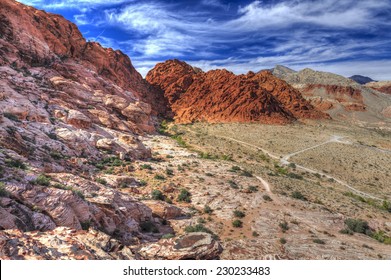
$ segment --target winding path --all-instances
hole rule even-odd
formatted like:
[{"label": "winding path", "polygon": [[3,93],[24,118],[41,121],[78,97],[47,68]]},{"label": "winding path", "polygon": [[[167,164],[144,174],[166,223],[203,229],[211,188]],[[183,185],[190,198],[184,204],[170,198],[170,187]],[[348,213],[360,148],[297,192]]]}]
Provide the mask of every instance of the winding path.
[{"label": "winding path", "polygon": [[[334,135],[328,140],[324,142],[284,156],[281,158],[266,150],[262,148],[252,144],[239,140],[229,137],[216,135],[216,137],[223,138],[248,146],[255,148],[262,151],[270,157],[274,159],[278,159],[281,163],[288,166],[291,162],[288,161],[290,157],[326,144],[336,142],[336,143],[351,144],[350,142],[340,140],[347,137],[338,136]],[[362,196],[376,200],[383,201],[383,199],[361,191],[346,183],[339,179],[329,175],[317,170],[309,168],[296,164],[296,168],[301,169],[310,173],[315,174],[319,174],[329,179],[333,179],[336,182],[354,192]],[[270,191],[270,187],[268,183],[260,177],[256,178],[261,181],[265,188],[265,189]]]}]

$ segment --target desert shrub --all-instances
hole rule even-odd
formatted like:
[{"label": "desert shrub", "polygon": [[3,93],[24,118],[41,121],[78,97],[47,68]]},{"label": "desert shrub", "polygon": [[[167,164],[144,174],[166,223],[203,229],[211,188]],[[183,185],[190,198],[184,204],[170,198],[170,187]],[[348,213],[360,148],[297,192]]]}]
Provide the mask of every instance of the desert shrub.
[{"label": "desert shrub", "polygon": [[303,178],[303,176],[299,174],[293,173],[292,174],[291,172],[286,175],[289,177],[295,179],[302,180]]},{"label": "desert shrub", "polygon": [[56,151],[52,151],[51,153],[50,151],[50,156],[55,160],[59,160],[63,158],[64,156],[60,153]]},{"label": "desert shrub", "polygon": [[173,170],[168,168],[166,170],[166,174],[169,176],[173,176],[174,174]]},{"label": "desert shrub", "polygon": [[360,219],[352,219],[350,218],[345,220],[345,224],[347,227],[349,229],[354,232],[358,233],[367,234],[367,236],[370,232],[370,228],[368,224],[369,223],[365,221]]},{"label": "desert shrub", "polygon": [[239,188],[237,184],[237,183],[232,180],[229,180],[228,183],[229,184],[231,188],[236,189],[238,189]]},{"label": "desert shrub", "polygon": [[318,238],[314,239],[313,238],[313,242],[319,244],[325,244],[325,241]]},{"label": "desert shrub", "polygon": [[175,237],[175,235],[171,233],[167,233],[169,234],[165,234],[160,238],[165,239],[169,239]]},{"label": "desert shrub", "polygon": [[184,189],[181,189],[180,193],[177,198],[178,201],[182,202],[186,202],[190,203],[191,201],[191,194],[188,190]]},{"label": "desert shrub", "polygon": [[296,168],[296,164],[295,163],[291,163],[290,162],[289,167],[295,169]]},{"label": "desert shrub", "polygon": [[47,134],[48,137],[53,140],[58,140],[58,139],[57,135],[53,132],[51,132]]},{"label": "desert shrub", "polygon": [[345,229],[342,229],[338,232],[342,234],[353,235],[354,232],[348,228],[343,228]]},{"label": "desert shrub", "polygon": [[81,222],[80,223],[80,224],[83,230],[87,230],[89,229],[91,225],[91,221],[89,220]]},{"label": "desert shrub", "polygon": [[0,182],[0,197],[9,197],[9,193],[5,188],[5,184],[2,182]]},{"label": "desert shrub", "polygon": [[204,208],[204,213],[209,214],[211,214],[213,211],[211,207],[207,205],[205,205]]},{"label": "desert shrub", "polygon": [[142,169],[146,169],[151,170],[153,169],[151,165],[149,164],[143,164],[139,167]]},{"label": "desert shrub", "polygon": [[105,185],[107,184],[107,181],[103,178],[97,177],[95,180],[97,183]]},{"label": "desert shrub", "polygon": [[153,191],[152,189],[151,195],[152,199],[157,200],[162,200],[162,202],[165,198],[163,194],[160,190],[154,189]]},{"label": "desert shrub", "polygon": [[301,200],[306,201],[307,199],[302,193],[298,191],[294,191],[291,195],[291,197],[297,199]]},{"label": "desert shrub", "polygon": [[73,193],[82,199],[85,200],[85,196],[84,195],[81,191],[77,190],[72,190]]},{"label": "desert shrub", "polygon": [[51,178],[47,176],[43,175],[45,174],[41,174],[34,180],[33,180],[29,182],[35,185],[49,186],[50,184]]},{"label": "desert shrub", "polygon": [[6,112],[3,113],[4,117],[8,118],[8,119],[16,122],[20,122],[19,118],[14,114]]},{"label": "desert shrub", "polygon": [[234,210],[233,213],[236,218],[243,218],[245,217],[245,213],[242,211],[238,210]]},{"label": "desert shrub", "polygon": [[172,135],[171,138],[175,140],[176,140],[177,144],[181,147],[183,148],[187,148],[188,146],[185,141],[182,137],[181,135]]},{"label": "desert shrub", "polygon": [[259,233],[255,231],[253,231],[252,234],[253,237],[258,237],[259,235]]},{"label": "desert shrub", "polygon": [[233,227],[234,227],[238,228],[243,226],[243,222],[241,220],[237,219],[233,221],[232,222]]},{"label": "desert shrub", "polygon": [[240,176],[251,177],[253,177],[253,175],[250,171],[246,170],[244,170],[240,172]]},{"label": "desert shrub", "polygon": [[289,230],[289,227],[287,222],[285,221],[284,221],[280,223],[279,226],[282,230],[283,232],[287,232],[285,231]]},{"label": "desert shrub", "polygon": [[149,221],[145,221],[145,222],[140,223],[140,227],[143,232],[154,233],[158,233],[159,231],[155,224],[153,222]]},{"label": "desert shrub", "polygon": [[372,233],[371,237],[380,242],[388,245],[391,245],[391,237],[387,236],[385,232],[383,231],[379,231]]},{"label": "desert shrub", "polygon": [[147,181],[143,180],[139,180],[138,185],[141,186],[146,186],[147,185]]},{"label": "desert shrub", "polygon": [[221,157],[222,160],[229,161],[233,161],[232,155],[229,155],[223,154]]},{"label": "desert shrub", "polygon": [[8,158],[6,159],[5,160],[5,164],[9,167],[23,169],[21,170],[26,170],[27,168],[27,166],[21,161],[17,159]]},{"label": "desert shrub", "polygon": [[166,179],[163,175],[157,174],[154,176],[154,179],[159,180],[165,180]]},{"label": "desert shrub", "polygon": [[241,170],[242,169],[238,166],[232,166],[231,169],[227,170],[230,172],[237,172]]},{"label": "desert shrub", "polygon": [[251,193],[257,192],[258,190],[258,186],[249,186],[248,189]]},{"label": "desert shrub", "polygon": [[266,194],[267,195],[263,195],[263,199],[266,201],[273,201],[271,197],[270,196]]},{"label": "desert shrub", "polygon": [[207,228],[202,224],[197,224],[193,226],[188,226],[185,228],[185,232],[189,233],[194,232],[204,232],[208,233],[213,234],[213,232]]},{"label": "desert shrub", "polygon": [[280,238],[279,240],[281,244],[286,244],[287,242],[288,241],[284,238]]}]

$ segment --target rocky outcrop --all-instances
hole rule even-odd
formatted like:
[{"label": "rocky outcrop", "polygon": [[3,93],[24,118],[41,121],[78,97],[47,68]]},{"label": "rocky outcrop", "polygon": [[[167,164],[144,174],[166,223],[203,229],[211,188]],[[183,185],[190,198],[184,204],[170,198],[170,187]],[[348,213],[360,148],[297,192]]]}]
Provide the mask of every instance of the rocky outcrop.
[{"label": "rocky outcrop", "polygon": [[315,110],[310,103],[303,99],[300,93],[281,80],[275,77],[268,70],[256,74],[251,72],[245,75],[236,75],[226,70],[213,70],[206,73],[197,71],[186,63],[176,60],[170,60],[159,64],[146,75],[146,81],[159,88],[169,101],[176,121],[180,123],[189,123],[197,121],[218,122],[252,122],[275,123],[287,123],[299,118],[327,118],[328,116]]},{"label": "rocky outcrop", "polygon": [[372,82],[365,84],[365,87],[369,88],[382,92],[382,93],[391,94],[391,81],[381,81],[379,82]]},{"label": "rocky outcrop", "polygon": [[179,238],[163,239],[156,243],[150,244],[141,248],[138,252],[142,258],[159,260],[164,259],[174,260],[205,259],[217,259],[222,250],[221,246],[210,234],[201,232],[190,233],[180,237]]},{"label": "rocky outcrop", "polygon": [[128,247],[124,246],[119,242],[108,235],[96,230],[83,231],[62,227],[57,227],[56,229],[45,232],[23,232],[17,229],[2,231],[0,233],[0,259],[5,260],[9,259],[12,260],[103,260],[134,259],[134,255]]},{"label": "rocky outcrop", "polygon": [[[347,120],[352,122],[371,123],[381,123],[390,122],[388,112],[391,105],[391,98],[379,92],[378,88],[371,88],[371,86],[364,86],[351,79],[331,73],[312,70],[307,68],[298,72],[280,65],[273,69],[273,74],[284,80],[297,90],[319,110],[327,113],[334,119]],[[369,83],[368,85],[373,84],[377,83]]]}]

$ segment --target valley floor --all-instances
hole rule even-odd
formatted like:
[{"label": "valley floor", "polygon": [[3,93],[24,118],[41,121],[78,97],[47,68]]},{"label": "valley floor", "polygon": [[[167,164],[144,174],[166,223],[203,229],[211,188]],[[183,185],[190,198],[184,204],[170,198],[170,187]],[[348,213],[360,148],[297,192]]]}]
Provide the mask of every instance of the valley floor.
[{"label": "valley floor", "polygon": [[[187,188],[191,195],[191,203],[178,203],[173,195],[170,199],[190,214],[190,218],[168,220],[178,235],[188,226],[202,226],[214,232],[220,239],[224,249],[221,258],[230,259],[391,259],[390,239],[391,231],[391,187],[390,183],[391,152],[389,133],[366,128],[348,127],[335,122],[315,123],[275,126],[255,124],[218,124],[170,125],[169,132],[177,143],[165,136],[156,136],[145,139],[145,143],[152,149],[155,160],[148,171],[141,170],[136,174],[148,182],[142,191],[143,196],[158,188],[170,198],[170,185],[177,189]],[[348,219],[355,221],[367,221],[373,233],[353,233],[348,230]]]}]

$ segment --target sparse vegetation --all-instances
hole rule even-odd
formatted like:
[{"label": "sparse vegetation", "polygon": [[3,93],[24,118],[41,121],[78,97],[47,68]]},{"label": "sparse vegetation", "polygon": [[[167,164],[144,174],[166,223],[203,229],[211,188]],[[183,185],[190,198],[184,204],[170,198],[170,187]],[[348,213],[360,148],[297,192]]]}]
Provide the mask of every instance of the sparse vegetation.
[{"label": "sparse vegetation", "polygon": [[6,159],[5,160],[5,164],[9,167],[14,168],[18,168],[24,170],[28,169],[27,168],[26,164],[24,164],[21,160],[9,158],[8,158]]},{"label": "sparse vegetation", "polygon": [[264,195],[262,196],[265,201],[273,201],[271,197],[270,196],[266,194],[267,195]]},{"label": "sparse vegetation", "polygon": [[165,200],[165,196],[164,195],[160,190],[154,189],[153,191],[152,189],[151,195],[152,199],[156,200],[160,200],[164,201]]},{"label": "sparse vegetation", "polygon": [[193,226],[188,226],[185,228],[185,232],[189,233],[194,232],[205,232],[210,234],[214,234],[211,230],[207,228],[202,224],[197,224]]},{"label": "sparse vegetation", "polygon": [[233,213],[236,218],[243,218],[245,217],[245,213],[242,211],[238,210],[234,210]]},{"label": "sparse vegetation", "polygon": [[325,241],[318,238],[314,238],[316,239],[313,239],[313,242],[317,244],[321,244],[321,245],[325,244]]},{"label": "sparse vegetation", "polygon": [[103,178],[97,177],[95,180],[97,183],[105,185],[107,184],[107,180]]},{"label": "sparse vegetation", "polygon": [[281,228],[282,232],[285,232],[289,230],[289,227],[287,222],[285,221],[284,221],[280,223],[279,226]]},{"label": "sparse vegetation", "polygon": [[288,241],[284,238],[280,238],[279,241],[281,244],[286,244],[287,242]]},{"label": "sparse vegetation", "polygon": [[211,207],[207,205],[205,205],[204,208],[204,213],[209,214],[211,214],[213,211]]},{"label": "sparse vegetation", "polygon": [[191,194],[188,190],[184,189],[181,189],[180,193],[177,198],[177,200],[181,202],[185,202],[190,203],[191,201]]},{"label": "sparse vegetation", "polygon": [[299,191],[294,191],[293,193],[292,191],[291,197],[297,199],[305,201],[307,201],[307,198]]},{"label": "sparse vegetation", "polygon": [[8,119],[16,122],[20,122],[19,118],[14,114],[7,112],[5,112],[3,113],[4,117],[8,118]]},{"label": "sparse vegetation", "polygon": [[160,238],[165,239],[169,239],[175,237],[175,235],[171,233],[167,233],[169,234],[165,234]]},{"label": "sparse vegetation", "polygon": [[142,169],[152,170],[153,169],[151,165],[149,164],[143,164],[139,167]]},{"label": "sparse vegetation", "polygon": [[237,219],[233,221],[232,222],[233,227],[238,228],[242,227],[243,226],[243,222],[241,220]]},{"label": "sparse vegetation", "polygon": [[158,180],[162,180],[161,181],[166,179],[163,175],[157,174],[154,176],[154,179]]},{"label": "sparse vegetation", "polygon": [[150,221],[140,222],[140,227],[143,232],[154,233],[158,233],[159,231],[155,224],[152,222]]},{"label": "sparse vegetation", "polygon": [[35,180],[31,180],[30,183],[36,185],[49,186],[50,184],[51,178],[43,174],[40,174]]},{"label": "sparse vegetation", "polygon": [[0,182],[0,197],[9,197],[9,193],[5,188],[5,184],[2,182]]}]

